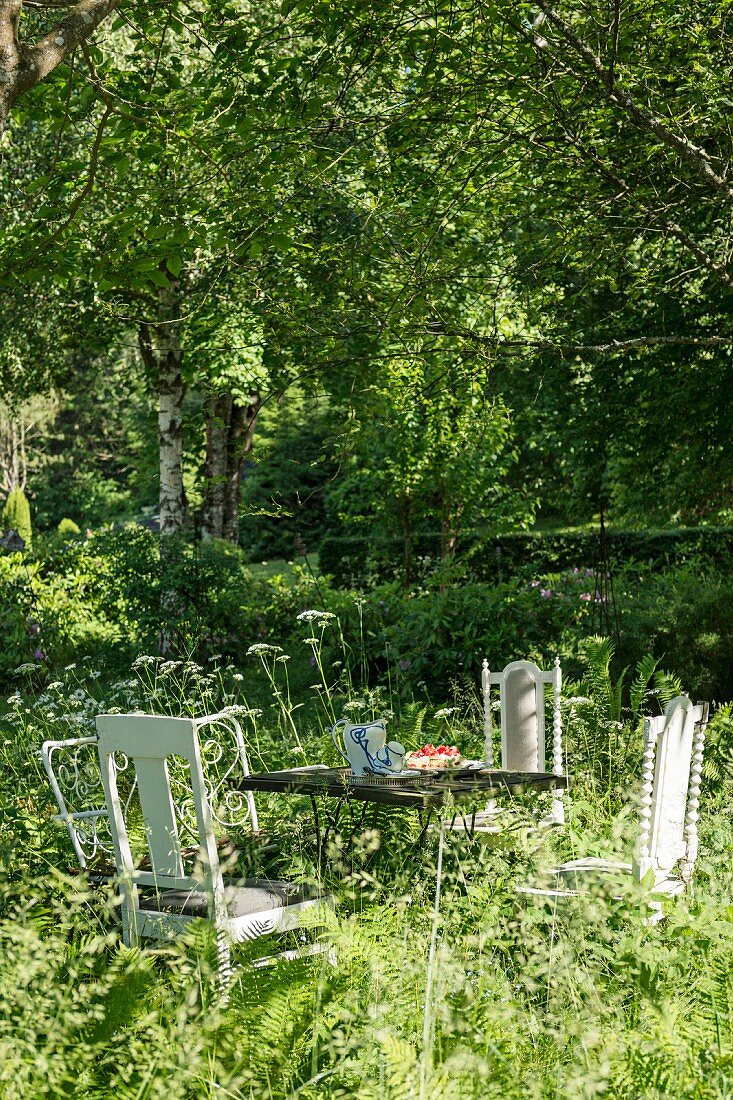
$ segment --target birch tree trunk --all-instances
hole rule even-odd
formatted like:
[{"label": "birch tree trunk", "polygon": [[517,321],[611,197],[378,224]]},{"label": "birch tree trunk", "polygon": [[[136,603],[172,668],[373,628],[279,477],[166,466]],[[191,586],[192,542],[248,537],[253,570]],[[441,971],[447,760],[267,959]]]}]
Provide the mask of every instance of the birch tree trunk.
[{"label": "birch tree trunk", "polygon": [[142,357],[155,379],[158,399],[159,483],[160,533],[166,535],[175,534],[185,526],[187,512],[183,481],[182,459],[183,455],[182,424],[183,401],[185,392],[182,377],[183,354],[180,343],[180,309],[178,283],[160,289],[158,299],[158,318],[156,324],[140,326],[139,344]]}]

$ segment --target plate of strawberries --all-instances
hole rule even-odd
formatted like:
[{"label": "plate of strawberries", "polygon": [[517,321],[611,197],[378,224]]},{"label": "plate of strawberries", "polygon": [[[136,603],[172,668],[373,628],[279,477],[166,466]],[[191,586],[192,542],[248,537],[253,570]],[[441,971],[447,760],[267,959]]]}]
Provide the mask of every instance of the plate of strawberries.
[{"label": "plate of strawberries", "polygon": [[460,750],[453,746],[426,744],[420,749],[408,752],[405,756],[403,765],[405,769],[426,770],[431,770],[435,769],[442,770],[459,766],[463,761]]}]

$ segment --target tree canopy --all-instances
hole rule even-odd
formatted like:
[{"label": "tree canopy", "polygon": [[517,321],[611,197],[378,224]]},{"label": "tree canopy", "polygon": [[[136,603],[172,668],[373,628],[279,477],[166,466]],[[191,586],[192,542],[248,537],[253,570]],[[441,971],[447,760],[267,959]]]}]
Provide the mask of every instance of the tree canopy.
[{"label": "tree canopy", "polygon": [[[472,478],[487,521],[503,522],[499,499],[516,501],[512,522],[539,509],[582,520],[604,506],[627,516],[652,515],[659,521],[724,515],[729,506],[730,360],[730,16],[727,4],[610,3],[437,3],[423,13],[406,3],[227,3],[201,9],[173,0],[151,5],[90,0],[75,4],[7,2],[0,4],[5,129],[0,187],[5,213],[0,239],[0,380],[8,402],[72,385],[81,363],[127,356],[157,402],[162,524],[173,531],[186,522],[188,496],[210,504],[224,478],[239,477],[261,402],[328,395],[338,419],[354,428],[346,451],[366,460],[387,448],[374,476],[394,470],[414,488],[423,465],[433,482],[418,494],[422,506],[440,514],[440,466],[455,446],[471,477],[444,465],[457,484],[450,513],[473,525]],[[212,452],[217,440],[235,456],[229,464]]]}]

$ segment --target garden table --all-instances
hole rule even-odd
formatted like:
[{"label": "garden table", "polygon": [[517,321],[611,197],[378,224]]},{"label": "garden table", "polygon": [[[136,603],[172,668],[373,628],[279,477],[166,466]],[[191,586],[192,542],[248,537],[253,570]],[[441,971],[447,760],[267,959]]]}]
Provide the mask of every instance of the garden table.
[{"label": "garden table", "polygon": [[[545,772],[520,772],[483,768],[479,770],[468,768],[417,773],[408,780],[388,777],[352,776],[348,767],[331,768],[317,766],[309,768],[253,773],[238,780],[237,787],[242,790],[267,791],[310,798],[316,826],[316,843],[320,862],[329,834],[337,828],[344,807],[350,810],[350,839],[364,827],[369,809],[373,809],[372,827],[382,806],[401,807],[415,809],[424,821],[418,842],[422,839],[428,827],[432,811],[454,802],[481,801],[507,794],[518,794],[531,790],[566,789],[569,784],[568,777]],[[322,835],[317,799],[324,795],[324,814],[327,828]],[[326,798],[336,799],[335,808],[329,809]],[[357,804],[362,812],[354,812]]]}]

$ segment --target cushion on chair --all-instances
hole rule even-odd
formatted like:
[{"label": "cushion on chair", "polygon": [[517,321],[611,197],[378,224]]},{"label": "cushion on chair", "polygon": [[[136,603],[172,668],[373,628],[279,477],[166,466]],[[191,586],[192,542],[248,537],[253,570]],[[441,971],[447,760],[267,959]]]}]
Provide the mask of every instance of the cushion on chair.
[{"label": "cushion on chair", "polygon": [[532,772],[540,770],[538,735],[537,691],[535,681],[525,669],[516,669],[507,674],[504,695],[505,720],[509,735],[506,742],[506,757],[502,766],[510,770]]},{"label": "cushion on chair", "polygon": [[[225,886],[225,899],[229,917],[242,917],[315,899],[320,895],[305,886],[286,882],[261,879],[246,879],[238,884]],[[141,897],[139,905],[142,911],[175,912],[189,916],[206,917],[208,912],[207,892],[201,891],[173,890]]]}]

